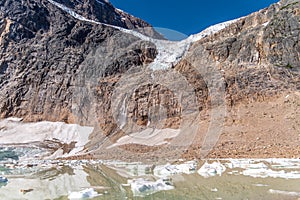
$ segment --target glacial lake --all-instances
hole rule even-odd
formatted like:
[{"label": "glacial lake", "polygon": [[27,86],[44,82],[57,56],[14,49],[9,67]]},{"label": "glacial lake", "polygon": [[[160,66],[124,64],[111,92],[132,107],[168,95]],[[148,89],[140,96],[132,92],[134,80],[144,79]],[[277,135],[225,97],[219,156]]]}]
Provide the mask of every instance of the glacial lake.
[{"label": "glacial lake", "polygon": [[169,199],[248,199],[281,200],[283,199],[300,200],[300,159],[232,159],[216,160],[194,161],[179,161],[175,164],[155,164],[129,163],[118,161],[104,161],[70,160],[61,161],[53,160],[16,160],[17,153],[8,149],[1,149],[2,160],[0,166],[0,176],[5,177],[9,180],[4,183],[0,183],[0,199],[11,200],[15,200],[26,199],[30,200],[53,199],[57,200],[76,199]]}]

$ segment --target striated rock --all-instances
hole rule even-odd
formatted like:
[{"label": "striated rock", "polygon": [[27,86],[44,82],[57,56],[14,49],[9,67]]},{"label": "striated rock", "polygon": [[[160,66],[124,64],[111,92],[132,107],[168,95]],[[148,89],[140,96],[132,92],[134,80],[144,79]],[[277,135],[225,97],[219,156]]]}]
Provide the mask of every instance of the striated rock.
[{"label": "striated rock", "polygon": [[[208,63],[214,65],[218,68],[223,71],[226,83],[227,98],[229,105],[234,105],[242,100],[251,101],[263,100],[271,96],[276,96],[277,94],[287,90],[299,90],[300,84],[300,68],[299,64],[300,42],[299,44],[300,29],[299,2],[295,1],[281,1],[280,3],[274,4],[267,8],[243,18],[232,24],[228,27],[213,35],[207,37],[195,44],[190,51],[196,56],[207,53],[210,60]],[[200,49],[204,52],[195,52]]]},{"label": "striated rock", "polygon": [[[145,129],[160,129],[173,128],[187,134],[168,149],[169,153],[175,152],[181,144],[188,146],[191,142],[203,139],[201,119],[208,124],[216,121],[222,127],[226,112],[229,112],[224,126],[234,127],[237,123],[247,127],[247,119],[253,118],[252,111],[258,112],[253,108],[247,108],[248,112],[241,119],[236,115],[239,105],[258,105],[257,102],[273,102],[273,99],[288,93],[295,94],[300,88],[300,10],[298,1],[284,0],[267,8],[240,19],[214,34],[210,34],[189,46],[188,39],[179,44],[181,49],[188,47],[182,54],[181,61],[163,70],[149,70],[149,64],[157,64],[156,58],[167,43],[160,43],[145,36],[140,38],[138,33],[123,30],[112,26],[141,30],[139,32],[158,38],[162,37],[154,31],[149,24],[114,8],[109,2],[100,0],[56,0],[58,2],[87,20],[80,20],[54,5],[48,0],[26,0],[19,1],[5,0],[0,2],[0,118],[19,117],[27,121],[61,121],[95,127],[94,131],[90,138],[91,142],[86,147],[86,152],[93,150],[93,156],[112,159],[124,156],[135,157],[126,153],[129,151],[154,152],[162,146],[147,147],[145,151],[142,144],[125,144],[123,155],[118,151],[107,152],[102,145],[108,140],[115,142],[129,133],[140,132]],[[294,113],[287,115],[296,131],[299,126],[297,100],[291,105],[296,107]],[[254,151],[252,146],[243,145],[245,151]],[[276,115],[267,118],[273,122],[280,118]],[[192,146],[196,152],[205,144]],[[211,125],[213,131],[222,133],[222,130]],[[168,49],[167,53],[171,53],[175,45],[170,43],[173,47]],[[266,118],[269,112],[263,111],[267,114],[257,115]],[[66,151],[73,147],[65,146]],[[174,57],[165,59],[178,60]],[[217,147],[223,148],[227,143]],[[197,137],[191,133],[199,133]],[[162,144],[170,144],[169,140]],[[190,154],[191,148],[185,152]],[[262,142],[261,138],[255,142]]]},{"label": "striated rock", "polygon": [[150,24],[123,11],[119,9],[114,8],[112,4],[109,1],[101,0],[56,0],[56,2],[60,3],[72,9],[77,13],[88,19],[94,20],[103,23],[112,25],[129,29],[133,29],[155,38],[163,39],[163,36],[155,31]]},{"label": "striated rock", "polygon": [[[86,77],[90,71],[98,79],[110,75],[121,73],[132,66],[141,65],[154,59],[155,55],[155,48],[151,44],[144,42],[133,36],[125,34],[111,28],[76,20],[47,1],[27,1],[24,3],[13,1],[5,1],[0,4],[2,12],[1,29],[1,50],[0,71],[1,105],[0,107],[2,119],[9,116],[22,116],[25,120],[30,121],[47,120],[72,122],[71,106],[74,93],[74,87],[80,85],[82,81],[79,77]],[[36,8],[37,12],[31,8]],[[118,54],[115,52],[118,48]],[[110,55],[111,59],[107,59]],[[106,52],[99,52],[102,50]]]}]

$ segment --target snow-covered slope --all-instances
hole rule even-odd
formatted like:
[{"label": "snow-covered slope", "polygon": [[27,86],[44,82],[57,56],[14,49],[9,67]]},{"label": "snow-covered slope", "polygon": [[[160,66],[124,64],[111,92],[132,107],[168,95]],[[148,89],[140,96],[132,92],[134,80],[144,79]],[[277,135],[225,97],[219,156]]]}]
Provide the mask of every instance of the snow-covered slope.
[{"label": "snow-covered slope", "polygon": [[148,66],[153,70],[162,70],[167,69],[177,64],[187,52],[191,44],[207,36],[215,33],[223,29],[239,19],[229,21],[212,26],[197,34],[191,36],[184,40],[180,41],[171,41],[154,39],[150,37],[144,35],[136,31],[123,28],[107,24],[94,21],[86,18],[78,14],[69,8],[63,5],[52,0],[48,0],[48,1],[66,12],[75,18],[79,20],[97,24],[100,24],[117,29],[125,33],[133,35],[141,39],[142,40],[151,42],[155,44],[158,52],[156,59]]},{"label": "snow-covered slope", "polygon": [[71,143],[75,143],[74,147],[71,147],[70,152],[64,154],[63,147],[59,148],[51,157],[52,158],[68,156],[72,156],[79,153],[83,150],[85,145],[89,142],[89,137],[92,132],[94,128],[92,127],[85,127],[75,124],[66,124],[62,122],[47,122],[47,121],[32,123],[24,123],[20,121],[16,121],[17,118],[9,118],[0,121],[0,146],[11,145],[17,144],[30,147],[36,144],[46,143],[51,145],[53,143],[60,143],[61,146],[66,145],[70,145]]}]

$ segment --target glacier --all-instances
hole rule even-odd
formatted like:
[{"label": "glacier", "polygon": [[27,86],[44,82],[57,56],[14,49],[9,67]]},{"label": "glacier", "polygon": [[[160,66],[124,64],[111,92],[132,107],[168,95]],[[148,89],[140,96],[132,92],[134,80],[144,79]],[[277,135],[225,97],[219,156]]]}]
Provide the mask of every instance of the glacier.
[{"label": "glacier", "polygon": [[[142,40],[147,41],[152,43],[156,46],[158,53],[154,61],[149,66],[150,69],[154,70],[165,70],[170,68],[180,62],[180,61],[186,54],[191,44],[200,40],[203,38],[216,33],[225,28],[231,24],[242,18],[240,18],[228,21],[211,26],[197,34],[189,36],[188,38],[181,41],[174,41],[155,39],[133,30],[129,30],[124,28],[88,19],[78,14],[74,11],[66,6],[57,2],[53,0],[48,0],[49,2],[68,13],[76,19],[87,22],[107,26],[119,30],[125,33],[130,34],[141,39]],[[118,8],[119,12],[124,12],[119,9]]]}]

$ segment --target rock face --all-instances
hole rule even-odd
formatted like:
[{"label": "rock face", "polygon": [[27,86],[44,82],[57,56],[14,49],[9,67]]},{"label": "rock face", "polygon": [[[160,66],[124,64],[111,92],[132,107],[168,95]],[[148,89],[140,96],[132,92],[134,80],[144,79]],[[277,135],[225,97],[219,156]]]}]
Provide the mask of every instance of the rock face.
[{"label": "rock face", "polygon": [[298,1],[282,1],[278,4],[275,4],[265,9],[241,19],[227,28],[221,31],[216,34],[206,38],[194,45],[194,49],[204,51],[197,53],[200,55],[205,53],[209,54],[210,62],[215,64],[223,71],[226,80],[227,94],[232,106],[239,101],[245,100],[250,101],[262,100],[266,97],[275,95],[288,89],[295,90],[300,90],[300,84],[299,76],[300,68],[300,53],[299,34],[300,36],[299,10],[300,6]]},{"label": "rock face", "polygon": [[[94,21],[78,20],[49,1],[45,0],[16,1],[5,0],[0,2],[0,118],[21,117],[26,121],[61,121],[95,127],[90,144],[86,147],[87,151],[92,150],[95,156],[112,158],[122,156],[117,152],[104,153],[102,145],[109,137],[110,142],[115,142],[129,132],[139,132],[145,129],[158,129],[171,128],[186,131],[194,129],[192,125],[200,118],[208,123],[216,110],[224,105],[228,107],[221,112],[228,112],[224,126],[232,126],[227,122],[235,119],[234,113],[238,106],[263,101],[267,102],[282,95],[300,91],[300,3],[296,1],[284,0],[265,9],[240,19],[215,34],[209,35],[192,44],[180,62],[165,70],[152,71],[147,66],[156,59],[159,46],[128,33],[96,22],[100,22],[131,29],[150,27],[147,23],[114,8],[111,4],[101,0],[88,0],[84,1],[62,0],[56,1],[81,16]],[[140,146],[133,146],[127,145],[125,150],[142,151]],[[155,37],[161,37],[151,29],[142,32]],[[157,147],[146,147],[147,152],[155,151]],[[293,124],[296,130],[300,129],[299,121]],[[202,144],[196,144],[194,149],[198,150]],[[300,109],[296,104],[296,117]],[[187,136],[178,143],[185,143]],[[195,128],[195,132],[200,134],[200,129]],[[226,117],[222,114],[214,118]],[[193,119],[193,114],[200,115]],[[190,135],[192,141],[195,136]]]},{"label": "rock face", "polygon": [[[133,36],[124,34],[111,28],[80,21],[73,18],[47,1],[3,1],[0,3],[1,9],[1,19],[0,23],[1,37],[0,85],[1,89],[1,116],[4,117],[18,115],[24,117],[28,120],[42,120],[42,119],[63,121],[70,121],[70,109],[74,86],[79,85],[81,80],[77,78],[82,72],[87,71],[90,66],[90,62],[94,62],[92,72],[95,76],[100,77],[121,73],[127,69],[134,65],[139,65],[154,59],[155,55],[155,48],[151,44],[141,41]],[[103,65],[104,61],[99,57],[96,63],[92,59],[94,53],[101,53],[102,59],[111,56]],[[97,52],[98,47],[105,47],[105,52]]]},{"label": "rock face", "polygon": [[57,0],[56,2],[60,3],[73,10],[77,13],[88,19],[89,19],[103,23],[112,25],[129,29],[133,29],[155,38],[163,39],[160,34],[153,30],[152,26],[148,23],[125,12],[119,9],[114,8],[112,4],[108,1],[102,0],[84,0],[80,1],[74,0]]}]

